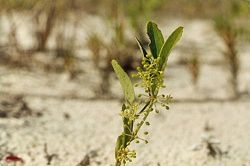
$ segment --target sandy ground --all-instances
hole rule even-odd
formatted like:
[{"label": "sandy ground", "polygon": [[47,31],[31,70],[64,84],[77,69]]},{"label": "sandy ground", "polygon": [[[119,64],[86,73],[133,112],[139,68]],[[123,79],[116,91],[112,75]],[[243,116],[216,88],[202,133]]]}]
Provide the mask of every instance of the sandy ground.
[{"label": "sandy ground", "polygon": [[[202,63],[201,74],[196,90],[191,83],[190,76],[185,67],[175,66],[169,68],[166,76],[167,88],[164,92],[169,93],[181,102],[171,104],[171,111],[154,114],[150,117],[151,126],[143,129],[149,131],[149,145],[140,144],[134,146],[138,151],[138,156],[133,164],[128,165],[148,166],[250,166],[250,114],[249,110],[250,100],[244,97],[236,101],[226,101],[230,96],[228,78],[228,74],[225,67],[209,64],[215,60],[221,61],[223,57],[218,50],[223,49],[219,40],[213,31],[209,23],[198,20],[191,22],[183,22],[179,20],[169,26],[162,23],[162,27],[169,29],[181,24],[185,26],[184,38],[170,59],[170,67],[182,56],[187,56],[180,51],[191,43],[197,46],[202,56]],[[44,151],[44,145],[47,144],[48,153],[57,155],[52,160],[51,166],[76,166],[87,154],[90,158],[90,166],[109,166],[114,165],[114,148],[116,138],[121,131],[121,120],[119,114],[121,103],[117,100],[92,100],[95,96],[93,89],[97,82],[96,71],[88,70],[76,81],[69,80],[67,74],[58,74],[29,71],[0,67],[0,92],[1,98],[8,99],[9,95],[24,95],[23,99],[32,111],[43,113],[41,117],[33,116],[18,118],[0,118],[0,150],[1,164],[5,166],[12,165],[5,163],[4,159],[9,151],[22,158],[25,166],[42,166],[47,165],[46,155]],[[240,48],[241,60],[242,64],[239,77],[239,91],[246,93],[250,91],[250,77],[248,48]],[[214,138],[210,140],[219,144],[216,144],[222,155],[215,158],[207,156],[208,151],[203,140],[210,136]],[[112,91],[117,98],[121,98],[119,83],[112,77]],[[207,97],[212,98],[218,98],[224,101],[204,102],[185,102],[184,99],[192,99],[199,100]],[[206,124],[209,124],[210,132],[205,131]],[[167,34],[170,31],[163,31]],[[91,65],[87,60],[86,64]]]},{"label": "sandy ground", "polygon": [[[16,154],[24,159],[27,166],[41,166],[46,165],[44,149],[44,144],[48,144],[48,150],[50,154],[56,154],[59,156],[53,159],[52,165],[58,166],[73,166],[80,162],[86,154],[90,154],[91,158],[91,165],[112,165],[114,160],[113,152],[115,138],[121,130],[119,117],[120,103],[116,101],[92,101],[70,100],[43,99],[31,97],[26,98],[32,109],[43,110],[43,116],[39,118],[30,117],[19,119],[0,119],[2,152],[7,151]],[[149,144],[145,146],[141,143],[135,147],[138,151],[138,157],[133,165],[166,165],[201,166],[206,165],[245,166],[250,165],[250,146],[249,142],[250,138],[250,124],[249,120],[250,114],[249,109],[250,105],[250,101],[240,101],[238,102],[212,103],[206,103],[198,104],[192,103],[172,104],[171,111],[153,114],[150,119],[152,126],[142,129],[149,131]],[[203,146],[195,150],[198,146],[203,145],[202,140],[207,135],[214,136],[214,139],[220,143],[218,146],[222,152],[229,152],[217,159],[207,156],[207,149]],[[205,132],[204,128],[207,122],[212,129],[209,133]]]}]

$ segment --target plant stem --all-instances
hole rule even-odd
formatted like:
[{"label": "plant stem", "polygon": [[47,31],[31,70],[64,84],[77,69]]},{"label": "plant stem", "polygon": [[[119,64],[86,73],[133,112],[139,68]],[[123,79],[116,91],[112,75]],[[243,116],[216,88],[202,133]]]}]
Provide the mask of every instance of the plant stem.
[{"label": "plant stem", "polygon": [[[150,113],[151,112],[147,110],[146,109],[145,114],[142,121],[140,123],[137,127],[135,131],[134,135],[137,135],[140,129],[143,125],[145,122],[147,118]],[[151,108],[152,107],[154,102],[153,101],[152,99],[150,102],[146,104],[148,108]]]},{"label": "plant stem", "polygon": [[150,103],[150,102],[149,100],[139,113],[140,114],[147,108]]}]

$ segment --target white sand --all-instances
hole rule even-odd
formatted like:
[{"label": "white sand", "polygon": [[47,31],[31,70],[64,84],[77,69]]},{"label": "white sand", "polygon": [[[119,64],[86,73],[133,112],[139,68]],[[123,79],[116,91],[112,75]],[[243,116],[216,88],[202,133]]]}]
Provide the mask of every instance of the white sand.
[{"label": "white sand", "polygon": [[[162,165],[176,165],[191,166],[196,165],[200,166],[207,165],[229,166],[242,165],[249,165],[250,161],[250,146],[249,142],[250,138],[250,124],[249,120],[250,114],[249,110],[250,102],[243,102],[223,103],[218,103],[190,104],[186,103],[180,104],[172,104],[170,112],[163,112],[159,115],[153,114],[150,119],[152,126],[143,129],[150,132],[149,139],[150,143],[146,146],[142,143],[135,147],[138,151],[138,157],[133,165],[157,165],[158,162]],[[6,148],[10,151],[22,157],[25,161],[25,165],[30,166],[42,166],[46,165],[46,161],[44,157],[43,146],[47,142],[49,153],[54,153],[58,154],[59,158],[55,158],[52,165],[57,165],[64,166],[75,165],[88,153],[95,150],[98,156],[91,158],[91,165],[107,165],[112,165],[114,160],[113,151],[115,140],[121,129],[119,116],[120,104],[115,101],[81,101],[71,100],[61,101],[50,99],[26,98],[32,108],[40,110],[44,110],[44,116],[40,118],[8,119],[0,119],[0,125],[2,129],[0,141],[7,143]],[[210,134],[220,141],[219,147],[224,151],[228,150],[229,154],[220,160],[207,157],[207,153],[205,148],[198,151],[192,151],[192,147],[200,144],[204,133],[203,128],[207,121],[214,129]],[[70,115],[69,121],[63,117],[65,113]]]},{"label": "white sand", "polygon": [[[42,166],[46,165],[44,150],[44,144],[47,143],[49,153],[54,153],[59,156],[53,159],[51,166],[75,166],[82,160],[85,155],[90,153],[90,166],[109,166],[114,164],[114,147],[116,138],[121,131],[121,120],[119,114],[121,104],[116,100],[85,100],[94,97],[93,88],[98,80],[90,69],[77,81],[69,81],[66,74],[53,74],[22,71],[0,67],[0,94],[25,94],[25,100],[32,109],[44,112],[41,118],[29,117],[18,119],[0,119],[0,156],[5,157],[7,152],[11,152],[23,158],[26,166]],[[150,119],[152,126],[143,129],[149,131],[149,145],[140,144],[135,147],[138,151],[138,157],[132,165],[143,166],[227,166],[250,166],[250,102],[246,97],[236,102],[172,103],[170,112],[163,112],[159,115],[153,114]],[[172,94],[177,99],[183,99],[187,98],[200,99],[207,97],[214,97],[225,99],[229,96],[227,72],[225,68],[218,66],[212,66],[207,63],[215,59],[220,60],[222,56],[217,52],[220,47],[220,43],[213,33],[209,22],[196,21],[190,23],[186,22],[184,26],[186,27],[185,36],[179,47],[188,45],[191,39],[200,47],[203,64],[198,86],[198,90],[194,90],[191,83],[189,74],[184,67],[170,68],[167,73],[167,92]],[[218,140],[222,151],[228,151],[228,155],[218,159],[208,158],[206,148],[195,151],[191,149],[200,144],[204,133],[203,128],[207,121],[213,129],[210,134]],[[241,49],[241,56],[242,65],[239,78],[240,86],[240,91],[249,91],[250,79],[248,49]],[[170,59],[170,64],[176,62],[182,53],[177,48]],[[121,96],[119,84],[113,80],[113,91],[117,96]],[[64,118],[65,114],[70,115],[69,119]],[[215,47],[210,43],[217,43]],[[209,48],[205,47],[210,42]],[[174,24],[179,25],[181,21]],[[204,39],[199,39],[204,35]],[[201,51],[206,48],[206,52]]]}]

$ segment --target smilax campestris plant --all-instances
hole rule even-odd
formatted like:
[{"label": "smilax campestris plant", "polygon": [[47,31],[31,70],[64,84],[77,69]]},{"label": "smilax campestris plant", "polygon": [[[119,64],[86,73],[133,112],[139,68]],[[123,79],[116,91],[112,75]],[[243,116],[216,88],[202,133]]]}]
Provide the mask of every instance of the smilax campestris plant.
[{"label": "smilax campestris plant", "polygon": [[[139,132],[143,125],[151,125],[147,120],[150,113],[154,111],[158,113],[159,111],[156,106],[159,104],[165,108],[169,110],[169,103],[172,98],[170,95],[158,94],[160,89],[164,87],[164,70],[165,70],[168,58],[172,49],[175,45],[180,39],[183,31],[183,27],[179,27],[171,34],[167,40],[164,40],[163,36],[161,32],[155,23],[149,22],[147,25],[147,33],[149,37],[150,41],[149,47],[151,52],[149,54],[138,39],[137,41],[143,55],[141,66],[137,68],[137,74],[133,75],[142,81],[134,86],[140,86],[145,89],[145,94],[139,94],[137,98],[143,98],[141,104],[135,100],[135,96],[134,87],[129,77],[115,60],[112,60],[112,65],[117,76],[121,84],[124,94],[124,101],[120,115],[121,115],[123,122],[123,131],[120,136],[118,136],[116,144],[115,151],[116,166],[126,165],[127,161],[131,162],[136,156],[136,151],[129,148],[132,143],[138,143],[142,141],[148,144],[148,141],[140,137],[139,136]],[[143,133],[147,135],[148,131]]]}]

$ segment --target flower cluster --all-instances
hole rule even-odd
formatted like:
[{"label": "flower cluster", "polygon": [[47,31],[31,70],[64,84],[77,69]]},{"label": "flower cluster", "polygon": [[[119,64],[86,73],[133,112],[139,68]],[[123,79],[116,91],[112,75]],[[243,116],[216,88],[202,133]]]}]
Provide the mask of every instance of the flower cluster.
[{"label": "flower cluster", "polygon": [[136,154],[135,150],[130,150],[126,147],[127,148],[122,148],[118,150],[117,155],[117,160],[124,164],[125,166],[126,162],[130,161],[128,162],[132,162],[132,159],[135,158],[136,158]]},{"label": "flower cluster", "polygon": [[127,118],[129,121],[129,123],[137,119],[138,118],[137,111],[138,113],[139,104],[135,103],[131,104],[129,104],[129,105],[124,107],[126,108],[122,111],[121,111],[120,115],[124,118]]},{"label": "flower cluster", "polygon": [[159,70],[159,64],[160,58],[156,58],[156,60],[152,55],[148,54],[147,56],[142,59],[142,67],[138,67],[137,69],[138,73],[133,77],[137,77],[141,79],[142,81],[139,85],[144,88],[146,93],[152,93],[159,90],[160,88],[164,87],[163,84],[163,71]]},{"label": "flower cluster", "polygon": [[[162,95],[157,96],[157,99],[155,103],[159,104],[167,110],[169,110],[169,105],[172,101],[173,97],[170,95],[166,95],[162,94]],[[155,107],[156,109],[156,106]]]}]

